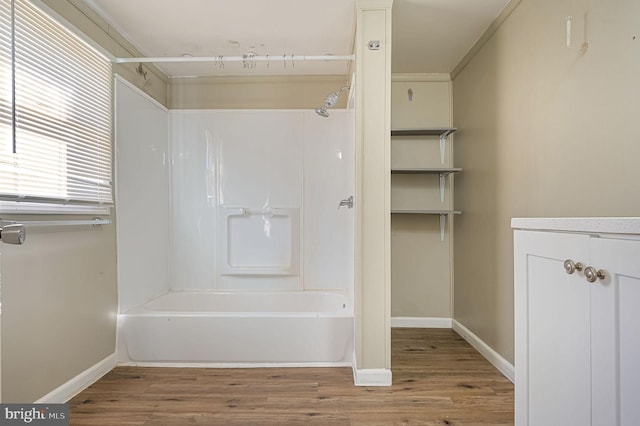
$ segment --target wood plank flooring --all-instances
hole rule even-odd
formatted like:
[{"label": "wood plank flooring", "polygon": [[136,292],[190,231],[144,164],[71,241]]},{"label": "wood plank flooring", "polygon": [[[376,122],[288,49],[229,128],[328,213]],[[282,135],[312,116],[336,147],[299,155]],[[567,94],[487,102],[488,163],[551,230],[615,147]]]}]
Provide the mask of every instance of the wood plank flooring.
[{"label": "wood plank flooring", "polygon": [[206,369],[118,367],[70,401],[70,425],[223,425],[227,426],[268,425],[457,425],[512,425],[514,416],[513,385],[451,329],[392,329],[392,359],[393,385],[389,387],[354,387],[351,368]]}]

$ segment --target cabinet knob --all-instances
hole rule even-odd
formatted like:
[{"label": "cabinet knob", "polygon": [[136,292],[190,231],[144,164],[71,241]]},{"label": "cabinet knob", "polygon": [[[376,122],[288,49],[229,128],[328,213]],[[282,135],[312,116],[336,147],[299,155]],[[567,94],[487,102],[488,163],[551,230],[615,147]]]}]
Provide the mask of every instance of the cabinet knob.
[{"label": "cabinet knob", "polygon": [[574,263],[574,261],[570,259],[568,259],[564,261],[563,265],[566,273],[568,274],[572,274],[576,271],[582,271],[584,265],[580,262]]},{"label": "cabinet knob", "polygon": [[594,283],[597,279],[604,280],[606,276],[605,271],[601,269],[597,270],[593,267],[589,266],[587,267],[586,267],[584,272],[586,280],[590,283]]}]

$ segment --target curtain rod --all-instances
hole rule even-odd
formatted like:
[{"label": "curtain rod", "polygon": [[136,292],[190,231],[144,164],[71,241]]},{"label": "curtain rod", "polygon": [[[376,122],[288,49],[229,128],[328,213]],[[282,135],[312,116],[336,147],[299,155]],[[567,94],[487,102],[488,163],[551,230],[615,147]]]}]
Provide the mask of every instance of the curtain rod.
[{"label": "curtain rod", "polygon": [[0,219],[0,226],[20,224],[26,227],[38,227],[61,226],[77,226],[90,225],[92,226],[107,225],[112,223],[110,219],[104,218],[93,218],[95,219],[77,220],[55,220],[45,221],[29,220],[21,221]]},{"label": "curtain rod", "polygon": [[115,63],[174,63],[207,62],[219,63],[226,62],[249,62],[306,61],[355,61],[355,55],[259,55],[249,55],[239,56],[229,56],[195,57],[191,56],[169,57],[144,57],[116,58],[112,61]]}]

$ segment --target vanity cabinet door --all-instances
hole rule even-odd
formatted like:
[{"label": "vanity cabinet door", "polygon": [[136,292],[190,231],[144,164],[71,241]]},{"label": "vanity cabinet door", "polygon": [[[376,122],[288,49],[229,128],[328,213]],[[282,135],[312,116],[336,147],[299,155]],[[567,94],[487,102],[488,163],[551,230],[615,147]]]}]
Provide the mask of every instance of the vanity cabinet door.
[{"label": "vanity cabinet door", "polygon": [[515,231],[515,357],[516,425],[545,426],[551,425],[582,426],[591,424],[591,342],[590,333],[591,287],[579,271],[567,275],[563,263],[568,259],[587,265],[589,261],[589,235],[528,231]]},{"label": "vanity cabinet door", "polygon": [[591,238],[591,266],[604,272],[604,278],[598,278],[590,285],[591,295],[592,409],[592,425],[597,426],[621,425],[625,426],[640,425],[640,241],[603,238]]}]

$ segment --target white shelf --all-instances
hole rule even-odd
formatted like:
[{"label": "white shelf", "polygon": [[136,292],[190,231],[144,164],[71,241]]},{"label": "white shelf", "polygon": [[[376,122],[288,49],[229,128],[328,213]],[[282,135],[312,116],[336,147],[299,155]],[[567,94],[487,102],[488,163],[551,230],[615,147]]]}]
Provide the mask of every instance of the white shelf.
[{"label": "white shelf", "polygon": [[450,210],[414,210],[396,209],[392,209],[391,212],[393,214],[410,214],[433,215],[439,215],[458,214],[462,214],[462,211]]},{"label": "white shelf", "polygon": [[451,214],[456,215],[460,214],[463,212],[454,210],[408,210],[392,209],[391,212],[393,214],[407,214],[430,215],[439,215],[440,219],[440,233],[441,241],[444,241],[446,220],[447,216]]},{"label": "white shelf", "polygon": [[445,138],[449,135],[457,130],[457,128],[449,127],[445,127],[441,128],[425,128],[403,129],[391,129],[391,136],[438,136],[441,138]]},{"label": "white shelf", "polygon": [[460,172],[463,170],[460,168],[392,168],[391,171],[392,174],[438,174],[442,176],[446,176],[452,173]]},{"label": "white shelf", "polygon": [[439,174],[439,187],[440,199],[441,203],[444,203],[444,197],[446,176],[452,173],[460,172],[463,170],[460,168],[391,168],[391,174]]},{"label": "white shelf", "polygon": [[391,129],[391,136],[438,136],[440,141],[440,154],[441,164],[444,164],[445,144],[447,136],[448,136],[457,130],[457,128],[450,127],[435,128],[426,128],[404,129]]},{"label": "white shelf", "polygon": [[[441,164],[445,165],[445,145],[447,137],[457,130],[457,128],[451,127],[428,127],[424,128],[402,129],[391,129],[391,137],[431,136],[435,136],[439,137],[440,145],[440,156]],[[444,167],[439,168],[391,168],[391,174],[435,174],[439,175],[439,186],[441,203],[444,203],[445,178],[448,174],[462,172],[462,168]],[[404,210],[392,209],[391,214],[398,214],[440,215],[440,228],[441,240],[444,241],[446,219],[448,215],[454,214],[461,214],[461,211],[451,210]]]}]

